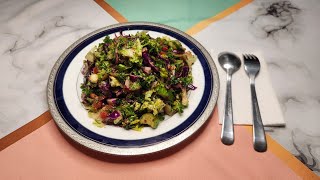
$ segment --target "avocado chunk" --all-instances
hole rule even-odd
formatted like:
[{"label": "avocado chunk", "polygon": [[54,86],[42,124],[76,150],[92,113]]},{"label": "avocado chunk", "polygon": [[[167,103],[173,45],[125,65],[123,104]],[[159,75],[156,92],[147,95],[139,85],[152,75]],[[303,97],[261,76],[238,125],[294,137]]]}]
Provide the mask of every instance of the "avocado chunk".
[{"label": "avocado chunk", "polygon": [[155,122],[156,118],[153,114],[149,113],[145,113],[147,114],[143,114],[140,119],[140,123],[142,124],[146,124],[153,128],[156,128],[158,124],[156,120]]},{"label": "avocado chunk", "polygon": [[95,57],[93,53],[90,51],[90,53],[89,51],[85,57],[88,61],[93,62],[94,62]]}]

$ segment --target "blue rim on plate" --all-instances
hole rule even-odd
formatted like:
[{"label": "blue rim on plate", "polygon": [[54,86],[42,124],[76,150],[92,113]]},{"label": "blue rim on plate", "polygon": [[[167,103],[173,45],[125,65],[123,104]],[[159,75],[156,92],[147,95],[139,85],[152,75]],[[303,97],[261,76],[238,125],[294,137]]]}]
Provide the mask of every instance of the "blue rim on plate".
[{"label": "blue rim on plate", "polygon": [[[109,148],[115,147],[118,149],[117,153],[112,153],[110,154],[127,155],[151,153],[147,151],[137,152],[131,152],[128,154],[128,149],[135,149],[145,147],[145,148],[161,144],[170,144],[170,141],[175,138],[180,136],[191,129],[191,135],[207,120],[213,109],[217,100],[219,84],[217,71],[212,59],[208,53],[196,40],[184,33],[176,29],[164,25],[152,23],[140,22],[134,23],[124,23],[106,27],[89,34],[76,42],[63,53],[55,65],[50,75],[48,83],[48,101],[50,110],[58,126],[66,133],[75,140],[83,138],[93,143],[97,146]],[[159,32],[175,38],[183,43],[190,48],[197,57],[200,62],[204,72],[205,80],[204,92],[199,104],[193,113],[181,124],[175,128],[167,132],[154,137],[136,140],[124,140],[107,137],[98,134],[86,128],[77,121],[72,115],[68,109],[65,101],[62,88],[63,86],[63,80],[68,67],[76,55],[84,48],[96,40],[111,34],[127,30],[143,30]],[[97,151],[110,153],[110,151],[101,149]],[[196,128],[191,128],[195,124],[201,122]],[[178,143],[173,144],[168,146],[170,147]],[[164,149],[160,146],[159,150]],[[67,133],[70,132],[73,136]],[[90,148],[96,150],[96,148]],[[183,140],[182,138],[179,142]],[[119,153],[119,151],[124,150]]]}]

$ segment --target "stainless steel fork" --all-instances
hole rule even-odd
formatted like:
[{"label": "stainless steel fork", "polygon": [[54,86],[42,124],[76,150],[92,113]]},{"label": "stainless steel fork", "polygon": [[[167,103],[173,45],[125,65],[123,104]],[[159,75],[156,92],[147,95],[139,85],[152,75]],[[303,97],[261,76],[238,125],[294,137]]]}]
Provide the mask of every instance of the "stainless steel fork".
[{"label": "stainless steel fork", "polygon": [[252,102],[253,122],[253,139],[254,149],[259,152],[265,152],[267,149],[267,144],[265,135],[264,128],[261,117],[255,88],[255,78],[258,74],[260,69],[260,64],[259,60],[255,55],[245,54],[243,55],[244,61],[244,67],[246,72],[249,77],[250,81],[251,96]]}]

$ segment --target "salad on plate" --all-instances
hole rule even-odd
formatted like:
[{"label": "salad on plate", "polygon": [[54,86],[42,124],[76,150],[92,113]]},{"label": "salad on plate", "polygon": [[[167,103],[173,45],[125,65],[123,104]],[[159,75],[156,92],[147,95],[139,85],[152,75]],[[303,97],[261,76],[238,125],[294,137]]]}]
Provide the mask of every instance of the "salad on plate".
[{"label": "salad on plate", "polygon": [[118,126],[127,129],[140,130],[144,127],[148,126],[155,129],[160,122],[164,120],[165,115],[171,116],[177,113],[181,114],[188,105],[188,91],[197,89],[193,84],[192,72],[191,70],[196,58],[191,52],[186,50],[178,40],[173,40],[166,36],[162,37],[152,38],[145,30],[132,35],[123,35],[122,31],[119,35],[112,39],[108,36],[104,38],[103,42],[96,46],[88,52],[83,62],[82,73],[84,76],[84,81],[81,85],[81,102],[87,110],[90,117],[94,119],[93,124],[99,127],[110,125]]}]

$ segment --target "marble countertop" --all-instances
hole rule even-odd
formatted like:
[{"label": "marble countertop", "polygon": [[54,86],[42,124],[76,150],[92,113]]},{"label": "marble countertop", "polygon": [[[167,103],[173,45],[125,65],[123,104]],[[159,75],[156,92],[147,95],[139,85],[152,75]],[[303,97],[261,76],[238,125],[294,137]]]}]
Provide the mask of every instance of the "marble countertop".
[{"label": "marble countertop", "polygon": [[[237,49],[244,52],[258,51],[263,52],[275,92],[282,107],[283,114],[287,124],[285,128],[268,128],[268,133],[278,142],[320,176],[320,83],[320,72],[316,69],[320,67],[319,55],[320,29],[320,1],[316,0],[303,1],[299,0],[283,1],[267,0],[257,0],[219,21],[212,24],[194,36],[199,41],[210,51],[222,51],[230,49]],[[0,95],[0,139],[48,110],[46,98],[46,84],[51,68],[63,51],[77,39],[94,30],[118,22],[114,19],[93,1],[85,0],[70,1],[62,0],[51,1],[47,0],[27,0],[23,1],[13,0],[0,0],[0,78],[1,82]]]}]

